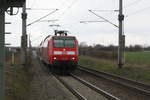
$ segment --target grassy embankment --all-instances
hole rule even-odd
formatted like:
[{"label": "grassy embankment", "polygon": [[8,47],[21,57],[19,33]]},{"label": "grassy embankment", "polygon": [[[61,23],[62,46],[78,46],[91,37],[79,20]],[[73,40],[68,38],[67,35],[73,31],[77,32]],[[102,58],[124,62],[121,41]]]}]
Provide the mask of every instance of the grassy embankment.
[{"label": "grassy embankment", "polygon": [[20,56],[18,53],[15,57],[15,63],[12,67],[11,63],[11,59],[8,59],[6,63],[5,79],[6,93],[6,100],[28,100],[29,92],[30,88],[30,84],[31,76],[30,72],[28,68],[24,67],[20,64]]},{"label": "grassy embankment", "polygon": [[117,66],[117,61],[108,60],[104,59],[97,58],[84,56],[80,56],[79,64],[91,68],[102,71],[104,71],[115,74],[128,78],[143,82],[148,83],[146,84],[150,84],[150,52],[127,52],[125,53],[126,63],[122,69],[118,69]]}]

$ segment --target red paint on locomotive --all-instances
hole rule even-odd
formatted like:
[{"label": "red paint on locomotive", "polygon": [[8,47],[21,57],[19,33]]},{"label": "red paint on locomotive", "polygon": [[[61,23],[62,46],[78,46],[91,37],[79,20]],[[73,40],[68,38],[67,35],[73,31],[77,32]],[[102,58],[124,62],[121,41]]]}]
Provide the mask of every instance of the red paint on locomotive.
[{"label": "red paint on locomotive", "polygon": [[53,66],[57,66],[61,67],[68,66],[67,68],[70,68],[75,69],[77,67],[78,61],[78,42],[76,38],[77,37],[71,36],[67,36],[67,34],[60,34],[59,37],[56,33],[54,36],[48,36],[43,40],[45,41],[41,42],[38,52],[40,53],[38,53],[40,57],[44,62]]}]

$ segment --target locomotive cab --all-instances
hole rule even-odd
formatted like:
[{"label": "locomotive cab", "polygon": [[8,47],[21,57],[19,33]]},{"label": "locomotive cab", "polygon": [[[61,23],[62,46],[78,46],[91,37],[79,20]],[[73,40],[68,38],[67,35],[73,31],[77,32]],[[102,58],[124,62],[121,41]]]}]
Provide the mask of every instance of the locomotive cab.
[{"label": "locomotive cab", "polygon": [[50,59],[50,64],[54,66],[56,68],[67,70],[72,70],[76,69],[78,62],[78,43],[75,37],[73,36],[69,36],[67,35],[67,31],[57,31],[56,33],[55,31],[55,36],[52,37],[52,41],[51,44],[52,42],[51,46],[49,46],[51,50]]},{"label": "locomotive cab", "polygon": [[47,64],[51,65],[51,67],[60,70],[58,71],[67,72],[71,72],[75,70],[77,66],[78,62],[78,42],[75,36],[68,36],[68,31],[64,31],[60,30],[62,31],[55,30],[55,35],[50,35],[48,36],[41,42],[39,50],[39,55],[43,62]]}]

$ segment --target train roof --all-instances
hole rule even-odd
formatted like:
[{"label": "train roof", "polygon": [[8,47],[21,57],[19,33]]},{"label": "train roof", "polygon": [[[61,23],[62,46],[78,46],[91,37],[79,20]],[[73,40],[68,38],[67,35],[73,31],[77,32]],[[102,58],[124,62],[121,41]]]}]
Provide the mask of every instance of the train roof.
[{"label": "train roof", "polygon": [[54,36],[56,35],[52,36],[53,37],[76,37],[74,36]]},{"label": "train roof", "polygon": [[44,42],[45,42],[45,40],[58,37],[59,38],[64,37],[68,38],[72,38],[76,39],[76,37],[74,36],[68,36],[69,31],[63,30],[55,30],[54,33],[56,34],[52,35],[49,35],[42,41],[40,45]]},{"label": "train roof", "polygon": [[68,38],[72,38],[76,39],[76,37],[74,36],[67,36],[69,35],[65,36],[61,36],[53,35],[48,35],[41,43],[41,45],[44,41],[45,43],[45,40],[53,38],[63,38],[61,37]]}]

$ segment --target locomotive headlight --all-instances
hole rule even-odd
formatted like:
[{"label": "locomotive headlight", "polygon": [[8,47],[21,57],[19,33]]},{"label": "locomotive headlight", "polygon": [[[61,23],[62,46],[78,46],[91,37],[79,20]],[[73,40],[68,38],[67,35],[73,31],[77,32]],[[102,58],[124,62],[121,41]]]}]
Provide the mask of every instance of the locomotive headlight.
[{"label": "locomotive headlight", "polygon": [[64,52],[61,51],[54,51],[54,55],[60,55]]},{"label": "locomotive headlight", "polygon": [[55,57],[52,59],[56,60],[58,58]]},{"label": "locomotive headlight", "polygon": [[70,55],[75,55],[75,52],[73,51],[67,51],[67,54]]},{"label": "locomotive headlight", "polygon": [[75,60],[74,56],[72,59],[73,60]]}]

